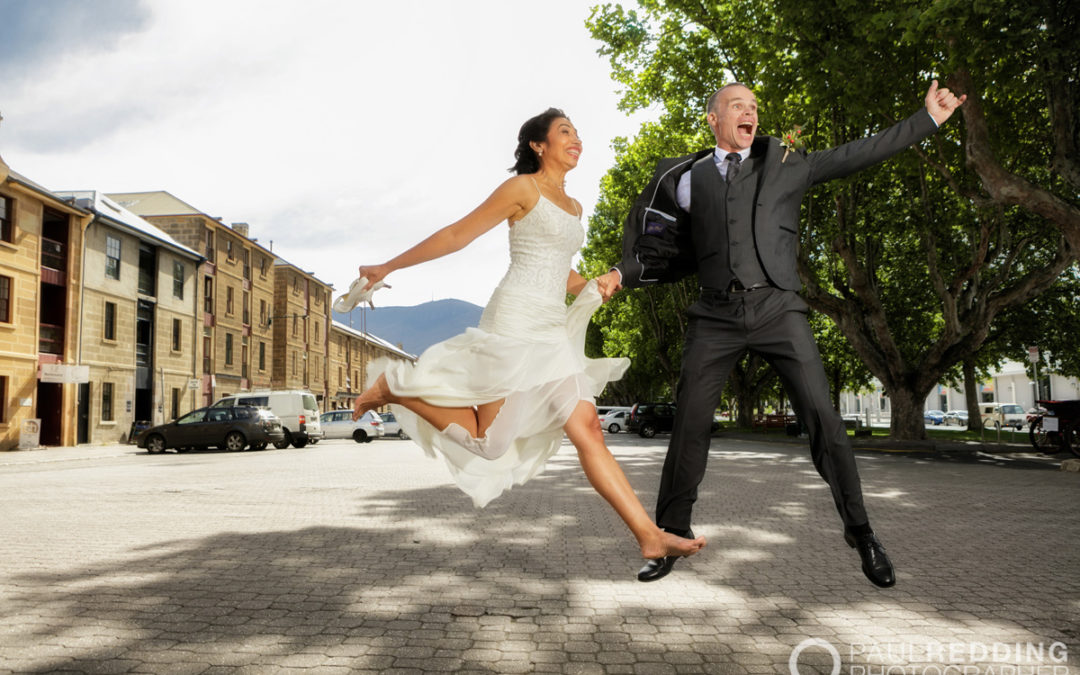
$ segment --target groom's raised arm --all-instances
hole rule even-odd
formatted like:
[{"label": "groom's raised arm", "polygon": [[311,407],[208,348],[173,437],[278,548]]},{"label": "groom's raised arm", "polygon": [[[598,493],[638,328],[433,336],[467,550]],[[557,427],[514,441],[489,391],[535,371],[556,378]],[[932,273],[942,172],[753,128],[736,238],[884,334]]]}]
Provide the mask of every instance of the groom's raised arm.
[{"label": "groom's raised arm", "polygon": [[925,98],[925,107],[908,118],[870,137],[843,144],[837,147],[807,154],[806,159],[810,167],[810,184],[815,185],[837,178],[846,176],[888,159],[914,144],[932,135],[966,99],[966,95],[958,97],[946,88],[939,88],[937,80],[933,80]]}]

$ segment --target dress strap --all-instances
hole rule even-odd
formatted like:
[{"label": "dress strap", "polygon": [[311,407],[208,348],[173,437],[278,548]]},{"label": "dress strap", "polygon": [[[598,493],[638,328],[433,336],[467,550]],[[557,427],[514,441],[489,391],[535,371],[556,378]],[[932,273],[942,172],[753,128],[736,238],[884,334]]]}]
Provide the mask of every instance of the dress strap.
[{"label": "dress strap", "polygon": [[[576,201],[571,198],[572,202],[574,202],[577,218],[580,220],[582,216],[583,212],[580,206]],[[531,174],[529,176],[537,190],[539,197],[544,197],[535,179]]]}]

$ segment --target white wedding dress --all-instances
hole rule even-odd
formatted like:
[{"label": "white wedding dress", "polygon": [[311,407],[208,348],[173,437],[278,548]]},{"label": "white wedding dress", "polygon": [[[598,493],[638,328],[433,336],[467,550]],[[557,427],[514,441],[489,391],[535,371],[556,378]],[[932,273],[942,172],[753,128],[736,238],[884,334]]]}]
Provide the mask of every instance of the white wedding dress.
[{"label": "white wedding dress", "polygon": [[602,303],[595,281],[590,281],[569,307],[564,302],[572,258],[583,243],[584,231],[579,217],[568,213],[542,195],[535,207],[509,229],[510,267],[484,309],[479,326],[426,349],[415,364],[381,358],[372,363],[368,382],[382,372],[395,395],[417,397],[436,406],[454,407],[471,406],[506,399],[483,439],[472,438],[460,425],[450,424],[443,432],[400,405],[391,405],[403,429],[431,456],[442,455],[457,485],[481,508],[508,488],[535,477],[561,445],[564,425],[580,400],[592,402],[609,381],[620,379],[629,365],[629,359],[588,359],[584,353],[585,332],[592,314]]}]

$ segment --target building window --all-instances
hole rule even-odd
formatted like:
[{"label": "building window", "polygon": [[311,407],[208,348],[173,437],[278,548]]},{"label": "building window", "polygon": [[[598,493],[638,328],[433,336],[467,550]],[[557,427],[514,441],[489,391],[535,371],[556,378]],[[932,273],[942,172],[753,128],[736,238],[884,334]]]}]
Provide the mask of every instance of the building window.
[{"label": "building window", "polygon": [[182,323],[180,319],[173,319],[172,344],[172,349],[175,353],[181,351]]},{"label": "building window", "polygon": [[114,279],[119,280],[120,274],[121,242],[119,238],[107,234],[106,241],[106,263],[105,270],[106,276]]},{"label": "building window", "polygon": [[260,256],[260,276],[265,278],[267,271],[267,267],[268,259],[264,256]]},{"label": "building window", "polygon": [[205,245],[207,258],[211,263],[215,262],[214,249],[214,235],[212,229],[208,228],[206,231],[206,238]]},{"label": "building window", "polygon": [[116,304],[111,302],[105,302],[104,330],[104,339],[109,340],[116,340]]},{"label": "building window", "polygon": [[320,338],[320,333],[319,324],[316,322],[314,325],[314,335],[315,343],[318,343]]},{"label": "building window", "polygon": [[233,289],[230,285],[226,290],[226,305],[227,303],[226,314],[231,316],[234,312],[234,298]]},{"label": "building window", "polygon": [[264,326],[268,325],[267,314],[267,305],[265,300],[260,299],[260,325]]},{"label": "building window", "polygon": [[231,333],[226,333],[225,338],[225,365],[232,365],[233,361],[233,337]]},{"label": "building window", "polygon": [[9,197],[0,196],[0,241],[14,243],[14,200]]},{"label": "building window", "polygon": [[242,377],[246,380],[249,376],[249,349],[247,344],[242,345],[242,359],[241,363]]},{"label": "building window", "polygon": [[298,278],[294,276],[293,279],[293,293],[298,295],[299,291],[299,282]]},{"label": "building window", "polygon": [[232,239],[226,239],[226,247],[227,257],[229,261],[234,260],[233,243]]},{"label": "building window", "polygon": [[296,352],[293,352],[292,357],[292,376],[296,377],[297,371],[297,357]]},{"label": "building window", "polygon": [[0,423],[7,423],[7,388],[8,376],[0,376]]},{"label": "building window", "polygon": [[211,276],[206,276],[204,279],[204,312],[212,314],[213,312],[213,280]]},{"label": "building window", "polygon": [[338,373],[338,385],[339,389],[342,386],[343,382],[343,371],[342,367],[339,366]]},{"label": "building window", "polygon": [[179,417],[180,404],[181,390],[178,388],[172,388],[171,407],[171,418],[175,419]]},{"label": "building window", "polygon": [[210,336],[204,336],[203,343],[203,374],[211,374],[212,370],[212,344]]},{"label": "building window", "polygon": [[265,349],[266,343],[260,341],[259,346],[259,370],[264,372],[265,368]]},{"label": "building window", "polygon": [[184,296],[184,288],[185,272],[186,272],[184,264],[178,261],[174,261],[173,270],[173,294],[175,298],[183,300]]},{"label": "building window", "polygon": [[292,330],[292,334],[295,338],[298,334],[298,315],[295,314],[291,317],[293,318]]},{"label": "building window", "polygon": [[242,313],[242,320],[243,324],[250,325],[250,306],[249,293],[244,290],[242,298]]},{"label": "building window", "polygon": [[109,382],[102,383],[101,416],[101,421],[113,421],[113,383]]},{"label": "building window", "polygon": [[13,278],[5,276],[0,276],[0,323],[13,323],[12,296]]}]

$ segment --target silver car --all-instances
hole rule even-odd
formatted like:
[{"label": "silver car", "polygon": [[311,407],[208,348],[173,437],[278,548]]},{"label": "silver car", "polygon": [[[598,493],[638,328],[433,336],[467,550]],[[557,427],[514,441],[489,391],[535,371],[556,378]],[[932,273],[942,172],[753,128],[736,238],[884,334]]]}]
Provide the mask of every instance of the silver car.
[{"label": "silver car", "polygon": [[383,423],[385,437],[396,437],[402,439],[409,439],[408,435],[401,428],[393,412],[384,412],[379,414]]},{"label": "silver car", "polygon": [[357,420],[352,420],[352,410],[337,410],[324,413],[320,416],[320,423],[325,439],[351,438],[358,443],[366,443],[384,434],[382,419],[375,413],[368,411]]},{"label": "silver car", "polygon": [[628,425],[628,419],[630,414],[629,410],[620,409],[611,411],[602,417],[601,422],[602,428],[610,433],[618,433],[626,429]]}]

